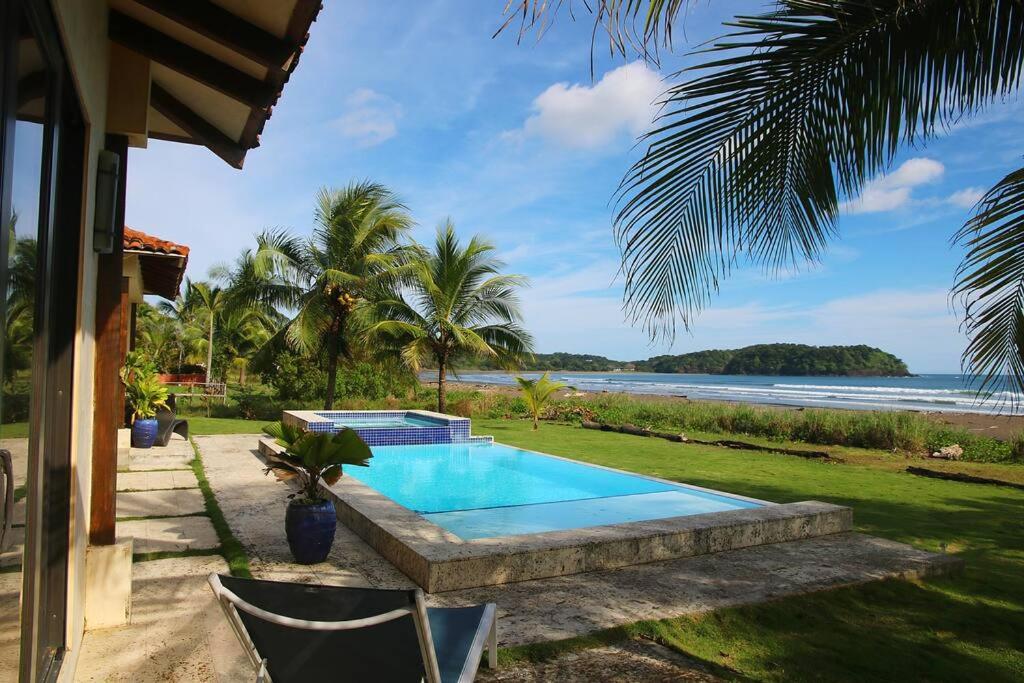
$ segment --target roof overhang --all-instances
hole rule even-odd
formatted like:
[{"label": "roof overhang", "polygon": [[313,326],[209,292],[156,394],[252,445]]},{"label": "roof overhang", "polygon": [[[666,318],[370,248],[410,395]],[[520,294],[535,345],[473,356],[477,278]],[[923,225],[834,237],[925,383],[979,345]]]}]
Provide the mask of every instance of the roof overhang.
[{"label": "roof overhang", "polygon": [[144,294],[153,294],[172,301],[177,297],[187,264],[189,251],[188,247],[151,236],[126,226],[123,243],[124,274],[129,280],[129,298],[135,302],[140,302]]},{"label": "roof overhang", "polygon": [[125,134],[138,147],[150,138],[204,145],[233,167],[241,168],[248,150],[258,146],[261,132],[298,61],[308,37],[309,28],[321,9],[321,0],[110,0],[108,32],[111,42],[111,102],[108,114],[108,132]]}]

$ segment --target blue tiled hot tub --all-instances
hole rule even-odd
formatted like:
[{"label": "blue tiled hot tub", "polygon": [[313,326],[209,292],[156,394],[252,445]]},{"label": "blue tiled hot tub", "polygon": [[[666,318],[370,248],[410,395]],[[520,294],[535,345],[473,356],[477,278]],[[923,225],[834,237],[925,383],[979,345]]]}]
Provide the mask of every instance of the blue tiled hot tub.
[{"label": "blue tiled hot tub", "polygon": [[369,446],[410,445],[456,443],[463,443],[486,440],[470,436],[470,420],[426,411],[286,411],[284,420],[294,422],[313,432],[332,432],[347,428],[354,429]]}]

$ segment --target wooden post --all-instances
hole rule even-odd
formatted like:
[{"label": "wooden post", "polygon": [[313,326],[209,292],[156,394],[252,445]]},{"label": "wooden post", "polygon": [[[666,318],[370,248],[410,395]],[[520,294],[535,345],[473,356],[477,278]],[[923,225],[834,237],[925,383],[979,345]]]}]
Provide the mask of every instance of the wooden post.
[{"label": "wooden post", "polygon": [[96,299],[92,476],[89,538],[92,545],[109,545],[115,543],[117,445],[117,429],[123,423],[122,392],[119,371],[123,361],[122,348],[123,327],[122,320],[123,240],[128,140],[125,136],[107,135],[107,148],[120,155],[119,197],[117,201],[115,223],[117,227],[113,254],[98,256],[98,263]]},{"label": "wooden post", "polygon": [[[132,347],[131,340],[131,333],[129,327],[132,322],[131,312],[134,307],[131,303],[129,297],[129,278],[121,276],[120,305],[120,343],[118,373],[123,365],[129,351]],[[124,417],[125,409],[126,389],[122,381],[118,381],[118,401],[119,411],[117,417],[118,428],[126,426]]]}]

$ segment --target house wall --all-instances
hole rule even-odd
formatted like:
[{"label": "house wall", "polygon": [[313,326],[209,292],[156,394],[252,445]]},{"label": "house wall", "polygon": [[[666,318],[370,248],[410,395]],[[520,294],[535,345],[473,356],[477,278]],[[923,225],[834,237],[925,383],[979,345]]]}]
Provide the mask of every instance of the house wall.
[{"label": "house wall", "polygon": [[85,609],[85,561],[88,531],[91,472],[95,306],[97,259],[92,247],[93,204],[98,154],[104,148],[109,62],[109,43],[107,39],[107,4],[105,0],[51,0],[86,124],[87,154],[87,179],[83,194],[82,235],[75,369],[72,453],[71,532],[68,587],[68,650],[61,675],[62,680],[72,680],[82,640]]}]

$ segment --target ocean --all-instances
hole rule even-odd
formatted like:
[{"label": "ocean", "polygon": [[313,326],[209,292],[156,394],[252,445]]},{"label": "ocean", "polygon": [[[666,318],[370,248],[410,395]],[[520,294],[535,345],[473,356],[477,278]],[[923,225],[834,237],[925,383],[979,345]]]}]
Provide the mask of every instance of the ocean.
[{"label": "ocean", "polygon": [[[602,391],[660,395],[762,404],[873,410],[909,410],[1011,414],[1009,396],[995,396],[981,402],[960,374],[932,374],[909,377],[833,377],[716,375],[617,372],[599,373],[551,372],[551,378],[565,382],[583,392],[594,393]],[[456,381],[501,385],[515,385],[515,374],[466,371],[449,378]],[[520,376],[537,377],[542,373],[524,371]]]}]

